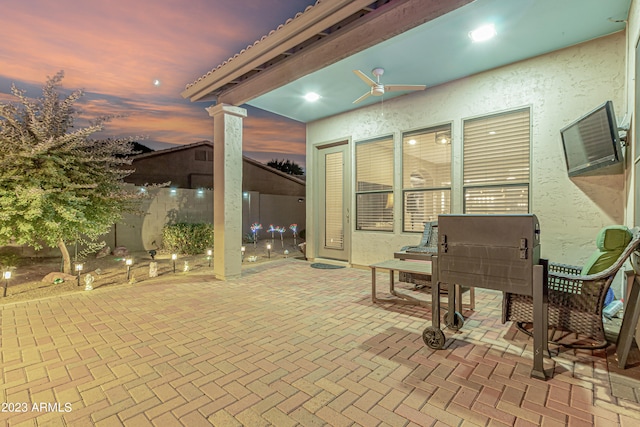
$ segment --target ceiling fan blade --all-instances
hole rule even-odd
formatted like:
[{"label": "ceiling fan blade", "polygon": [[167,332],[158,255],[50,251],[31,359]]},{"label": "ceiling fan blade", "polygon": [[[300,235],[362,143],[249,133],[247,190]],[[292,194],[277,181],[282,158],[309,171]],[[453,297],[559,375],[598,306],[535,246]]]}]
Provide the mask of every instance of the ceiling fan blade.
[{"label": "ceiling fan blade", "polygon": [[386,85],[384,86],[385,92],[402,91],[411,91],[424,90],[426,89],[426,85]]},{"label": "ceiling fan blade", "polygon": [[353,100],[353,104],[354,104],[358,103],[362,101],[370,96],[371,96],[371,92],[368,92],[366,93],[354,101]]},{"label": "ceiling fan blade", "polygon": [[361,71],[359,70],[353,70],[354,73],[360,78],[368,85],[372,87],[376,85],[377,83]]}]

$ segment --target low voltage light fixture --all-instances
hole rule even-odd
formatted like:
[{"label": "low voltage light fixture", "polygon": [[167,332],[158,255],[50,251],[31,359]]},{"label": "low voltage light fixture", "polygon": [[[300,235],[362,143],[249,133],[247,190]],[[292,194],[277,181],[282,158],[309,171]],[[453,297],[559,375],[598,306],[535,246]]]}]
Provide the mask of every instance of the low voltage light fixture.
[{"label": "low voltage light fixture", "polygon": [[469,36],[473,42],[481,42],[486,41],[494,37],[497,33],[494,24],[488,24],[477,28],[477,29],[473,30],[468,33]]},{"label": "low voltage light fixture", "polygon": [[306,101],[310,102],[314,102],[320,99],[320,95],[314,92],[308,92],[304,97]]},{"label": "low voltage light fixture", "polygon": [[131,268],[133,264],[133,260],[131,258],[127,258],[125,259],[125,263],[127,270],[127,274],[126,276],[128,282],[130,279],[130,274]]},{"label": "low voltage light fixture", "polygon": [[5,282],[4,284],[3,297],[6,297],[7,293],[8,282],[11,278],[12,274],[10,270],[7,270],[3,272],[3,277]]},{"label": "low voltage light fixture", "polygon": [[83,269],[83,264],[81,263],[76,263],[75,265],[75,269],[77,273],[77,286],[80,286],[80,283],[81,273]]}]

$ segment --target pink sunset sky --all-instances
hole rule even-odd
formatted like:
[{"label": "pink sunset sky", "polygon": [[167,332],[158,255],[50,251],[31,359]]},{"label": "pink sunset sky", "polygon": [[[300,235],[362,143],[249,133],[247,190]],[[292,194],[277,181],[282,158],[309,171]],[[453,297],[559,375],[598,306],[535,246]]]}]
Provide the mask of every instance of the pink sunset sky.
[{"label": "pink sunset sky", "polygon": [[[310,5],[315,4],[315,0],[3,0],[0,4],[0,102],[15,101],[10,94],[11,83],[26,91],[28,96],[39,97],[46,78],[64,70],[63,89],[84,89],[86,93],[79,105],[82,109],[82,117],[90,118],[107,113],[128,115],[108,123],[105,134],[114,137],[139,136],[142,143],[154,149],[166,148],[173,144],[187,144],[203,140],[212,140],[212,120],[204,109],[212,102],[192,103],[179,95],[186,86]],[[249,107],[244,124],[244,154],[263,163],[273,159],[290,159],[305,166],[305,124]]]}]

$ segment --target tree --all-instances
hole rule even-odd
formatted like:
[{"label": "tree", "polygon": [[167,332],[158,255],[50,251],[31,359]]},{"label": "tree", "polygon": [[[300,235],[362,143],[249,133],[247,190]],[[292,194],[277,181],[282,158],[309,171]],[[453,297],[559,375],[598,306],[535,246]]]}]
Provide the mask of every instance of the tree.
[{"label": "tree", "polygon": [[266,164],[273,168],[281,171],[288,174],[293,175],[297,175],[299,176],[304,175],[304,171],[299,165],[292,161],[288,160],[284,160],[280,161],[276,159],[273,159]]},{"label": "tree", "polygon": [[74,127],[74,119],[79,115],[73,105],[83,96],[83,90],[76,90],[63,99],[58,92],[64,75],[60,72],[49,78],[43,88],[43,97],[36,99],[27,98],[26,93],[12,85],[12,94],[18,99],[18,103],[0,103],[0,222],[0,244],[14,243],[28,245],[40,250],[43,246],[58,247],[62,253],[64,272],[71,272],[71,261],[67,245],[84,236],[94,241],[109,230],[112,224],[120,220],[124,212],[136,212],[142,194],[126,187],[122,179],[134,171],[127,168],[131,163],[130,155],[135,153],[130,139],[93,139],[92,135],[102,130],[113,117],[99,117],[84,127]]}]

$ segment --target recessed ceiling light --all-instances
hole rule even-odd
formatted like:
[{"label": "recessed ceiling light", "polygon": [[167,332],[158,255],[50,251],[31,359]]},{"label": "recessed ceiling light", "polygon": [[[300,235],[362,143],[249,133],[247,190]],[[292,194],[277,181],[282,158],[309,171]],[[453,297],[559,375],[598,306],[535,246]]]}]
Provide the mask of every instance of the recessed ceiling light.
[{"label": "recessed ceiling light", "polygon": [[320,97],[321,96],[314,92],[308,92],[304,97],[307,101],[312,102],[313,102],[317,101]]},{"label": "recessed ceiling light", "polygon": [[474,30],[469,32],[469,37],[475,42],[480,42],[488,40],[492,38],[497,34],[495,28],[493,24],[489,24],[480,27]]}]

